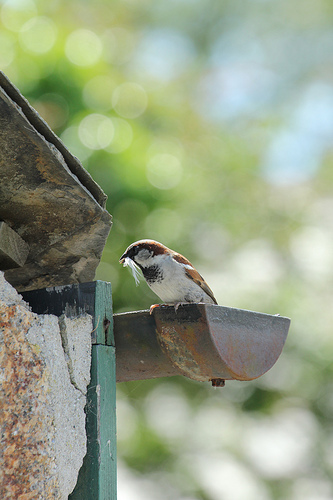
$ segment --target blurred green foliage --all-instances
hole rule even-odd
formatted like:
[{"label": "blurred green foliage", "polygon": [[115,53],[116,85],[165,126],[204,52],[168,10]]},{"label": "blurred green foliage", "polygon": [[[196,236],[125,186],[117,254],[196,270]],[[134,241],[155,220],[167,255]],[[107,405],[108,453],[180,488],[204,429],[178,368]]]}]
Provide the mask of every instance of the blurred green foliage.
[{"label": "blurred green foliage", "polygon": [[328,500],[333,498],[332,286],[333,278],[333,160],[332,2],[328,0],[222,0],[65,1],[13,0],[0,2],[0,66],[108,194],[108,209],[115,221],[96,277],[112,282],[115,312],[149,307],[157,299],[143,282],[137,289],[130,274],[117,263],[127,245],[144,237],[156,239],[186,255],[203,274],[221,304],[292,317],[292,325],[285,350],[275,367],[259,380],[248,383],[229,382],[223,391],[184,379],[156,380],[118,385],[119,465],[119,499],[190,500]]}]

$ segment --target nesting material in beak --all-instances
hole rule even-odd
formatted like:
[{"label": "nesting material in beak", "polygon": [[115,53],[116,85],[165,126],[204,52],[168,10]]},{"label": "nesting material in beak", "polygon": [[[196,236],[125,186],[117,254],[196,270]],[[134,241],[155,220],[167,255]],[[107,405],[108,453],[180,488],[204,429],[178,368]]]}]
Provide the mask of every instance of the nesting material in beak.
[{"label": "nesting material in beak", "polygon": [[120,263],[122,263],[124,267],[129,267],[135,280],[136,285],[138,285],[141,277],[140,269],[132,259],[128,257],[123,257],[120,259]]}]

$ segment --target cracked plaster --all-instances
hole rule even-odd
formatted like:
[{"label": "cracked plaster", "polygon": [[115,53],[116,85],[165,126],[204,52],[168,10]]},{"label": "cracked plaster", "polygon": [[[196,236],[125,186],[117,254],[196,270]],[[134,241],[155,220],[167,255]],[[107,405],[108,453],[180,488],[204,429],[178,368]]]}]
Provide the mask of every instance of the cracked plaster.
[{"label": "cracked plaster", "polygon": [[90,362],[92,321],[90,316],[86,315],[73,319],[48,315],[37,315],[31,312],[28,306],[0,273],[0,375],[1,379],[0,394],[0,428],[4,437],[0,449],[0,496],[2,500],[15,498],[25,500],[37,498],[65,500],[74,488],[86,449],[85,416],[86,391],[90,378]]}]

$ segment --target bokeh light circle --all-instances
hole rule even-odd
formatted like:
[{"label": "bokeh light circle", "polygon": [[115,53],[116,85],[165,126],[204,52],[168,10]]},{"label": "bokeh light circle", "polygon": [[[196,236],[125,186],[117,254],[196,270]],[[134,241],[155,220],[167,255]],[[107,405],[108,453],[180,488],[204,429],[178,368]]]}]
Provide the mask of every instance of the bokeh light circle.
[{"label": "bokeh light circle", "polygon": [[37,15],[37,8],[35,4],[32,0],[8,0],[3,3],[1,10],[1,20],[4,26],[8,29],[15,32],[19,32],[24,24],[30,19]]},{"label": "bokeh light circle", "polygon": [[146,92],[142,86],[136,83],[129,82],[125,82],[117,87],[114,91],[112,95],[112,103],[113,107],[118,114],[123,117],[131,119],[136,118],[142,114],[145,110],[147,106],[148,100]]},{"label": "bokeh light circle", "polygon": [[34,17],[25,23],[20,30],[20,42],[23,49],[30,52],[38,54],[43,54],[49,51],[53,46],[56,40],[57,34],[56,24],[49,17],[43,16],[39,17]]},{"label": "bokeh light circle", "polygon": [[114,126],[114,134],[112,140],[110,144],[106,149],[109,153],[116,154],[120,153],[124,151],[131,145],[133,138],[133,131],[131,126],[126,120],[119,118],[112,118],[112,122]]},{"label": "bokeh light circle", "polygon": [[66,40],[65,51],[67,58],[74,64],[84,67],[90,66],[96,64],[102,55],[103,45],[97,34],[90,30],[84,29],[78,29],[71,33]]},{"label": "bokeh light circle", "polygon": [[87,116],[80,122],[79,129],[79,137],[81,141],[84,145],[90,149],[97,150],[105,148],[110,144],[113,138],[114,132],[114,126],[111,119],[105,116],[100,114],[95,113]]},{"label": "bokeh light circle", "polygon": [[128,30],[121,27],[114,27],[107,30],[103,33],[102,39],[104,44],[105,49],[104,53],[104,57],[107,62],[113,65],[121,65],[127,63],[131,59],[133,51],[135,47],[135,43],[134,34]]},{"label": "bokeh light circle", "polygon": [[181,180],[182,176],[183,170],[180,160],[176,156],[169,154],[162,153],[164,154],[157,154],[150,159],[147,165],[147,177],[149,182],[155,187],[159,189],[164,190],[171,189],[177,186]]}]

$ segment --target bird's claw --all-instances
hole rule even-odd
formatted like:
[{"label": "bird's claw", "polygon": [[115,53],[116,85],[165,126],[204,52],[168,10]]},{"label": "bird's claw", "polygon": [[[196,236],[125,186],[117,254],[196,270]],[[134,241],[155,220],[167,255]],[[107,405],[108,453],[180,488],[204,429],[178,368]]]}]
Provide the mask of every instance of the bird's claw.
[{"label": "bird's claw", "polygon": [[180,301],[179,303],[173,304],[164,303],[162,304],[152,304],[150,307],[150,315],[152,315],[154,311],[154,309],[159,307],[161,308],[170,307],[174,306],[176,312],[178,308],[182,303]]},{"label": "bird's claw", "polygon": [[187,304],[183,302],[176,302],[178,303],[170,304],[166,304],[168,303],[162,304],[152,304],[150,307],[150,315],[152,315],[154,311],[155,308],[160,307],[171,307],[173,306],[176,313],[177,313],[179,307],[182,305]]},{"label": "bird's claw", "polygon": [[154,311],[155,308],[160,307],[160,304],[152,304],[150,307],[149,313],[151,314],[149,315],[152,315]]}]

